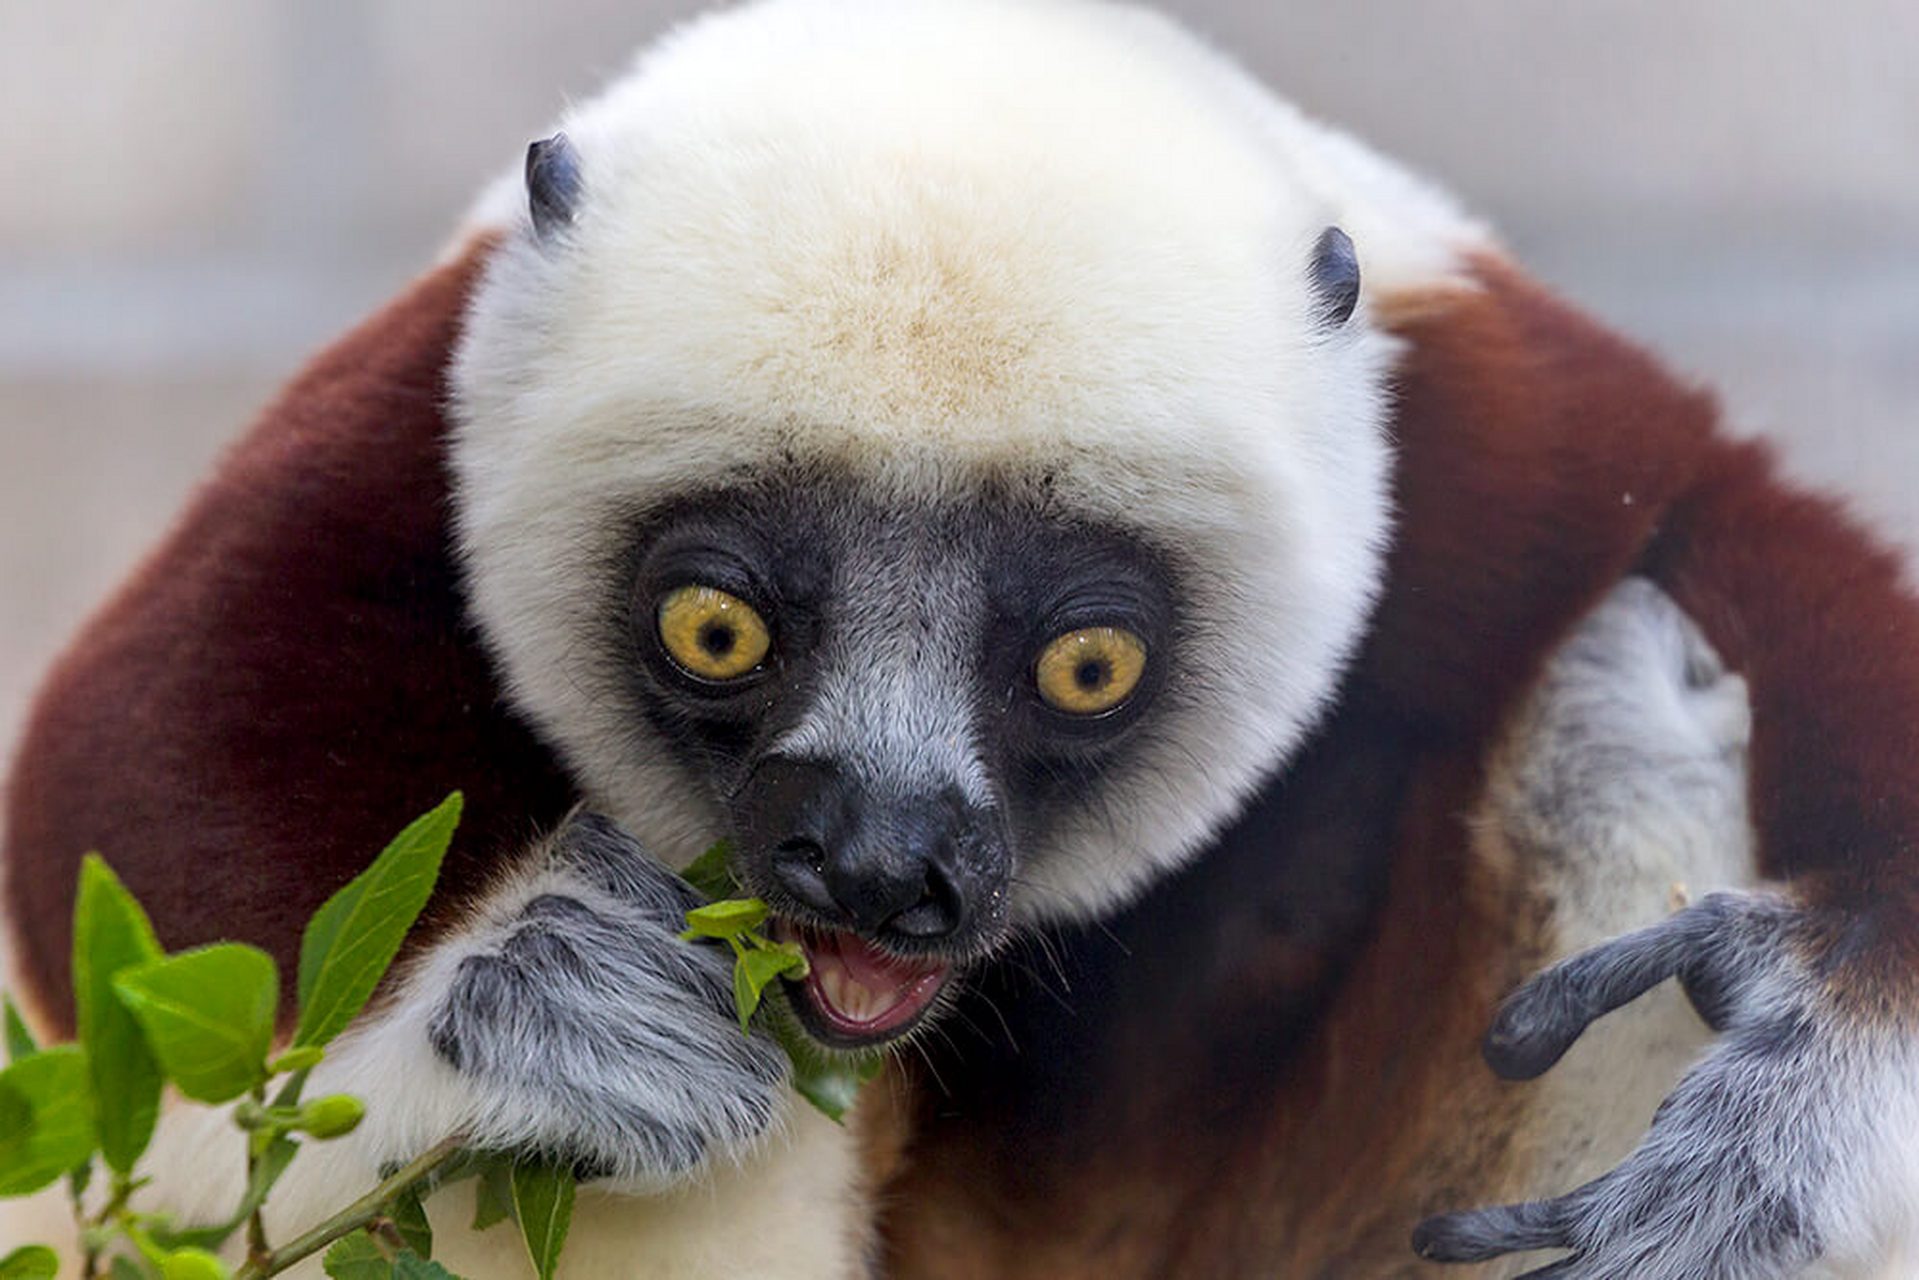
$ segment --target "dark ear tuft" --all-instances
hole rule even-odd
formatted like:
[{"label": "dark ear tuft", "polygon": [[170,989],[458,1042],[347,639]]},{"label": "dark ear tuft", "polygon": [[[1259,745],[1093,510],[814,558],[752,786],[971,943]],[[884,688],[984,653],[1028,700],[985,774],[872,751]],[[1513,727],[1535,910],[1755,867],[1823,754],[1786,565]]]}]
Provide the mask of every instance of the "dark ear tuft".
[{"label": "dark ear tuft", "polygon": [[1335,328],[1344,324],[1354,313],[1360,290],[1360,273],[1353,242],[1338,226],[1328,226],[1316,243],[1310,270],[1310,281],[1318,302],[1315,317],[1325,328]]},{"label": "dark ear tuft", "polygon": [[531,218],[536,235],[543,241],[550,240],[572,223],[583,186],[582,173],[578,155],[564,134],[558,133],[551,138],[532,143],[526,152],[525,173]]}]

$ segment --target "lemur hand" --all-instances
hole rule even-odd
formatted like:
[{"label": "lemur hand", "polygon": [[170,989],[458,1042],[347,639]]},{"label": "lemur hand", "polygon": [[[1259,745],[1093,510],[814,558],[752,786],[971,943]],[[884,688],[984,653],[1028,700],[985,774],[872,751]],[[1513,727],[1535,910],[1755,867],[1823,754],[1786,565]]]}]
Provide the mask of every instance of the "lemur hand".
[{"label": "lemur hand", "polygon": [[1563,1249],[1572,1253],[1526,1275],[1566,1280],[1751,1280],[1795,1276],[1817,1261],[1824,1276],[1872,1266],[1889,1222],[1912,1213],[1910,1153],[1919,1133],[1911,1033],[1891,982],[1874,982],[1868,922],[1816,915],[1780,893],[1716,893],[1665,922],[1604,943],[1542,971],[1507,1000],[1487,1037],[1484,1055],[1500,1076],[1532,1080],[1552,1067],[1592,1021],[1675,975],[1720,1039],[1661,1105],[1643,1142],[1624,1162],[1599,1178],[1557,1198],[1437,1216],[1420,1225],[1413,1241],[1422,1257],[1445,1262],[1479,1261],[1528,1250]]},{"label": "lemur hand", "polygon": [[484,903],[478,924],[431,958],[426,979],[442,974],[444,986],[426,1032],[433,1047],[473,1094],[464,1119],[476,1147],[535,1151],[575,1162],[585,1175],[658,1183],[683,1176],[714,1155],[741,1148],[761,1135],[777,1116],[787,1058],[762,1031],[743,1037],[733,1008],[731,955],[680,941],[685,912],[702,899],[610,821],[581,815],[562,828],[538,863]]}]

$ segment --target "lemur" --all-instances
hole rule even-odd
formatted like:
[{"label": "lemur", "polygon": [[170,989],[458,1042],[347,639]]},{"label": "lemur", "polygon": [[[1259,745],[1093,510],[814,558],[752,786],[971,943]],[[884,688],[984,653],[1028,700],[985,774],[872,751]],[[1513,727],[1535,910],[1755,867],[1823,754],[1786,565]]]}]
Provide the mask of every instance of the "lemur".
[{"label": "lemur", "polygon": [[[1287,103],[1161,15],[1087,0],[757,0],[677,28],[488,191],[442,261],[300,373],[226,457],[163,542],[54,666],[29,722],[8,790],[5,899],[14,989],[43,1033],[71,1030],[66,951],[77,860],[102,850],[176,947],[233,936],[274,948],[287,975],[298,924],[405,821],[457,786],[470,815],[396,975],[315,1080],[374,1100],[361,1131],[307,1152],[271,1203],[274,1230],[303,1224],[440,1137],[570,1159],[587,1177],[563,1275],[1400,1277],[1459,1262],[1581,1280],[1893,1273],[1914,1211],[1919,609],[1893,556],[1722,428],[1714,401],[1543,288],[1449,195]],[[724,835],[735,875],[809,951],[810,976],[775,993],[824,1049],[899,1048],[844,1130],[795,1102],[777,1046],[733,1022],[725,958],[676,936],[693,895],[673,872]],[[440,1260],[480,1280],[524,1266],[450,1197],[432,1203]],[[153,1166],[217,1170],[225,1119],[170,1112]],[[179,1213],[217,1212],[237,1190],[214,1174],[155,1187]]]}]

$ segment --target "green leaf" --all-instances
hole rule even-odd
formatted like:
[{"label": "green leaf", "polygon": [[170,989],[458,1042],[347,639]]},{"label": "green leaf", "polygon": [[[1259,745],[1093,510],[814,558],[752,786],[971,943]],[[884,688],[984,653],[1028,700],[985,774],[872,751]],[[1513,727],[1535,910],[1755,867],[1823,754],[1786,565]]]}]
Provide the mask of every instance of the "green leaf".
[{"label": "green leaf", "polygon": [[431,1259],[433,1246],[433,1232],[422,1203],[418,1186],[399,1193],[389,1207],[387,1215],[406,1246],[424,1259]]},{"label": "green leaf", "polygon": [[149,1273],[134,1259],[124,1254],[117,1254],[111,1260],[109,1274],[111,1280],[150,1280]]},{"label": "green leaf", "polygon": [[334,1280],[389,1280],[394,1274],[394,1265],[387,1260],[374,1240],[364,1232],[356,1232],[337,1241],[323,1254],[322,1265],[325,1273]]},{"label": "green leaf", "polygon": [[310,921],[303,935],[298,976],[300,1016],[293,1043],[295,1048],[329,1043],[360,1012],[397,954],[401,943],[430,896],[462,810],[463,797],[456,791],[445,802],[403,830],[369,868],[328,899]]},{"label": "green leaf", "polygon": [[402,1250],[394,1259],[391,1273],[394,1280],[459,1280],[439,1264],[422,1258],[410,1250]]},{"label": "green leaf", "polygon": [[794,1089],[820,1112],[837,1123],[844,1123],[844,1116],[856,1101],[859,1093],[869,1077],[858,1071],[819,1058],[804,1065],[795,1064],[792,1079]]},{"label": "green leaf", "polygon": [[803,975],[807,968],[807,962],[801,949],[795,944],[770,944],[763,949],[747,950],[737,957],[734,973],[734,987],[737,1011],[742,1031],[748,1031],[750,1019],[760,1004],[764,990],[771,982],[785,974]]},{"label": "green leaf", "polygon": [[687,932],[693,936],[719,938],[734,938],[753,930],[767,919],[769,912],[767,904],[758,898],[720,900],[688,911],[686,915]]},{"label": "green leaf", "polygon": [[515,1167],[512,1179],[512,1200],[523,1238],[539,1280],[552,1280],[570,1225],[576,1190],[575,1179],[570,1169],[550,1164],[522,1164]]},{"label": "green leaf", "polygon": [[774,942],[756,937],[753,942],[761,949],[760,954],[773,957],[779,962],[775,974],[796,979],[805,977],[810,969],[803,947],[797,942]]},{"label": "green leaf", "polygon": [[113,991],[112,980],[120,971],[158,960],[163,954],[144,911],[97,853],[83,859],[76,904],[72,969],[80,1043],[86,1048],[100,1148],[110,1167],[128,1175],[150,1140],[158,1116],[162,1073],[135,1018]]},{"label": "green leaf", "polygon": [[682,878],[709,899],[726,899],[736,894],[739,887],[730,870],[729,863],[732,847],[729,841],[722,840],[715,843],[680,873]]},{"label": "green leaf", "polygon": [[249,945],[229,943],[195,949],[122,972],[113,981],[114,990],[137,1018],[166,1076],[188,1097],[211,1105],[228,1102],[267,1079],[265,1064],[271,1045],[279,992],[278,971],[269,954]]},{"label": "green leaf", "polygon": [[[16,1126],[0,1154],[0,1197],[22,1196],[40,1190],[80,1167],[94,1151],[95,1139],[86,1056],[78,1046],[66,1045],[40,1052],[0,1071],[0,1096],[10,1096],[26,1106],[30,1117],[24,1131]],[[19,1110],[10,1102],[5,1106],[18,1125]]]},{"label": "green leaf", "polygon": [[310,1075],[310,1069],[301,1069],[293,1072],[282,1084],[279,1090],[272,1097],[268,1107],[280,1109],[294,1109],[300,1105],[301,1097]]},{"label": "green leaf", "polygon": [[37,1052],[39,1047],[31,1031],[26,1024],[10,995],[0,1002],[4,1007],[4,1032],[6,1048],[9,1062],[16,1062]]},{"label": "green leaf", "polygon": [[58,1271],[58,1258],[52,1249],[41,1245],[29,1245],[12,1251],[0,1260],[0,1280],[53,1280]]},{"label": "green leaf", "polygon": [[792,1063],[791,1082],[796,1091],[824,1115],[838,1123],[844,1123],[844,1116],[855,1102],[862,1087],[880,1074],[885,1064],[884,1055],[876,1053],[857,1055],[829,1053],[806,1038],[805,1033],[789,1021],[775,1022],[774,1032]]},{"label": "green leaf", "polygon": [[750,1034],[750,1021],[760,1002],[761,988],[755,986],[748,972],[743,954],[736,963],[733,973],[733,983],[737,1014],[742,1034]]},{"label": "green leaf", "polygon": [[31,1140],[35,1128],[33,1107],[17,1089],[8,1086],[0,1089],[0,1167],[8,1164],[18,1151],[23,1150]]},{"label": "green leaf", "polygon": [[495,1161],[481,1169],[475,1188],[475,1210],[471,1229],[476,1232],[486,1230],[513,1217],[512,1170],[510,1165]]}]

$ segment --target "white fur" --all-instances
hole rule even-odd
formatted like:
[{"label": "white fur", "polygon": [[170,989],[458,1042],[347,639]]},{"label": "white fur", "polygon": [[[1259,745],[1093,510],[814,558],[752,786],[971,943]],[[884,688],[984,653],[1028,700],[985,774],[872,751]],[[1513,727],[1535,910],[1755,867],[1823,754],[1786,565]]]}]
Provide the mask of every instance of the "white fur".
[{"label": "white fur", "polygon": [[703,788],[609,696],[584,610],[600,606],[606,562],[632,511],[788,456],[821,460],[886,494],[950,493],[983,477],[1050,478],[1064,507],[1127,526],[1182,555],[1192,640],[1181,660],[1183,698],[1158,726],[1171,746],[1108,787],[1112,800],[1030,856],[1016,916],[1105,909],[1196,849],[1294,748],[1328,696],[1374,599],[1386,529],[1385,342],[1360,319],[1329,335],[1316,329],[1306,271],[1312,243],[1331,222],[1353,229],[1371,290],[1444,284],[1481,234],[1442,198],[1345,138],[1307,121],[1169,22],[1145,12],[1071,0],[770,0],[694,21],[644,54],[630,77],[561,122],[580,153],[586,190],[575,226],[555,244],[536,243],[523,215],[495,196],[481,205],[509,234],[475,300],[455,371],[459,516],[476,610],[518,703],[563,753],[598,805],[672,862],[691,858],[721,824]]}]

